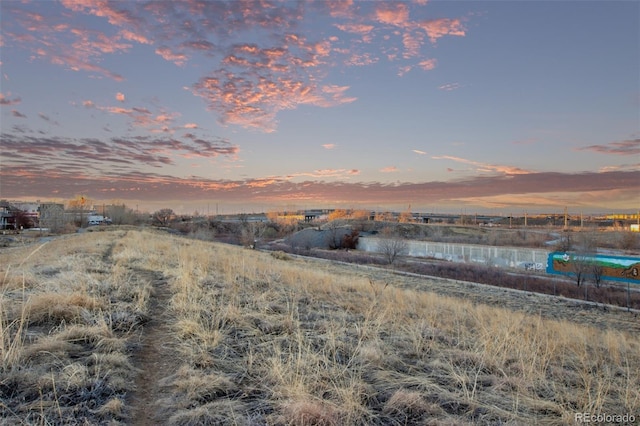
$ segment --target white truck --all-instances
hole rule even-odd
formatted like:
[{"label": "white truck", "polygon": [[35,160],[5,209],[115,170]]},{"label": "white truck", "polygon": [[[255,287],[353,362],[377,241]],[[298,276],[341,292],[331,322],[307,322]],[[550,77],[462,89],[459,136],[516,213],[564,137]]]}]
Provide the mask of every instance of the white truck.
[{"label": "white truck", "polygon": [[111,223],[111,220],[101,215],[89,215],[87,219],[88,223],[89,226],[94,225],[107,224]]}]

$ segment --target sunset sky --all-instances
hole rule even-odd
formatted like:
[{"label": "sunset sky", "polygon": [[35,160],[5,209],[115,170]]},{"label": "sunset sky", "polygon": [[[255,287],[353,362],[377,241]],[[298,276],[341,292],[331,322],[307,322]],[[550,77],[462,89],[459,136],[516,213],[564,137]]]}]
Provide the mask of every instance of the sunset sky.
[{"label": "sunset sky", "polygon": [[578,212],[638,211],[640,204],[640,3],[636,1],[432,1],[392,2],[348,1],[303,2],[255,1],[107,1],[103,0],[1,1],[1,105],[0,198],[61,201],[82,194],[100,203],[120,202],[152,211],[166,206],[184,214],[197,211],[246,212],[323,207],[451,212],[528,213],[568,210]]}]

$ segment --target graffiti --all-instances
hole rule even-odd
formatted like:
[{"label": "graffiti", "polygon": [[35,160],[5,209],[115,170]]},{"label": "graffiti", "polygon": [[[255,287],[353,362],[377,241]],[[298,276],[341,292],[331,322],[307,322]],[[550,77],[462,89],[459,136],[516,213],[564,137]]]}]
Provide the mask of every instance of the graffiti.
[{"label": "graffiti", "polygon": [[575,275],[577,271],[586,267],[599,268],[602,280],[607,280],[627,282],[634,284],[640,284],[640,258],[615,256],[593,254],[593,255],[575,253],[557,252],[553,252],[548,255],[547,269],[547,273],[565,275]]}]

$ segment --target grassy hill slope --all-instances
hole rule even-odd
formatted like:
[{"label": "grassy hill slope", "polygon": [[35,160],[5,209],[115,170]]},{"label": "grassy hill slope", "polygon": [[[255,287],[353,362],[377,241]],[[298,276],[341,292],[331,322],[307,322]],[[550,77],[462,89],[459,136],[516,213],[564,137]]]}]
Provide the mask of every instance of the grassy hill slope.
[{"label": "grassy hill slope", "polygon": [[338,425],[471,424],[564,424],[573,422],[575,413],[640,414],[640,336],[611,328],[598,329],[566,320],[559,321],[396,285],[332,269],[330,264],[320,267],[287,257],[148,231],[112,230],[59,238],[43,245],[0,250],[1,285],[0,294],[0,424],[71,424],[75,423],[203,425],[210,424]]}]

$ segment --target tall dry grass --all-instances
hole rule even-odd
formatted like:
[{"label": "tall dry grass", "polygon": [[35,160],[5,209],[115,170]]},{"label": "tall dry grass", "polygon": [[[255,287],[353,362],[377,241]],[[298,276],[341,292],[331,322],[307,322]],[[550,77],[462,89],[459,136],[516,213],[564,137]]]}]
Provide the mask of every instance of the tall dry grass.
[{"label": "tall dry grass", "polygon": [[[356,276],[337,276],[328,271],[312,269],[300,261],[280,260],[267,254],[233,247],[196,242],[175,242],[167,253],[170,265],[162,271],[170,280],[174,294],[171,304],[176,320],[173,328],[184,363],[173,384],[170,424],[196,424],[209,421],[214,409],[216,418],[239,424],[391,424],[467,422],[501,422],[561,424],[572,421],[575,412],[610,413],[637,413],[640,407],[640,343],[637,336],[611,330],[605,332],[567,322],[559,322],[421,292],[397,289]],[[201,392],[200,377],[210,377],[215,389]]]},{"label": "tall dry grass", "polygon": [[131,391],[136,371],[131,361],[131,351],[135,346],[134,333],[143,315],[148,283],[131,280],[127,274],[119,273],[110,256],[116,241],[124,236],[123,231],[65,237],[40,245],[27,246],[0,252],[0,359],[0,424],[89,424],[106,423],[115,424],[127,421],[126,394]]},{"label": "tall dry grass", "polygon": [[[148,282],[143,282],[139,270],[152,271],[168,280],[170,344],[179,355],[158,385],[160,413],[167,425],[231,424],[361,425],[445,424],[565,424],[573,421],[575,412],[637,414],[640,409],[640,337],[622,331],[593,329],[573,322],[561,322],[420,291],[396,288],[383,282],[373,282],[360,273],[336,275],[329,266],[311,267],[303,261],[225,245],[189,240],[152,231],[130,231],[122,234],[105,232],[86,241],[80,235],[46,251],[63,255],[24,262],[20,268],[3,269],[2,307],[3,353],[11,353],[3,365],[0,385],[3,401],[27,401],[0,407],[3,420],[30,413],[29,423],[56,422],[87,401],[76,401],[68,396],[92,382],[100,405],[93,415],[101,421],[129,421],[126,400],[121,397],[132,374],[129,328],[134,330],[153,296]],[[36,307],[37,296],[58,300],[53,294],[66,291],[64,298],[52,305],[66,303],[70,317]],[[11,386],[26,380],[36,390],[12,395]],[[114,327],[117,318],[129,318],[128,327]],[[44,373],[43,365],[56,365]]]}]

